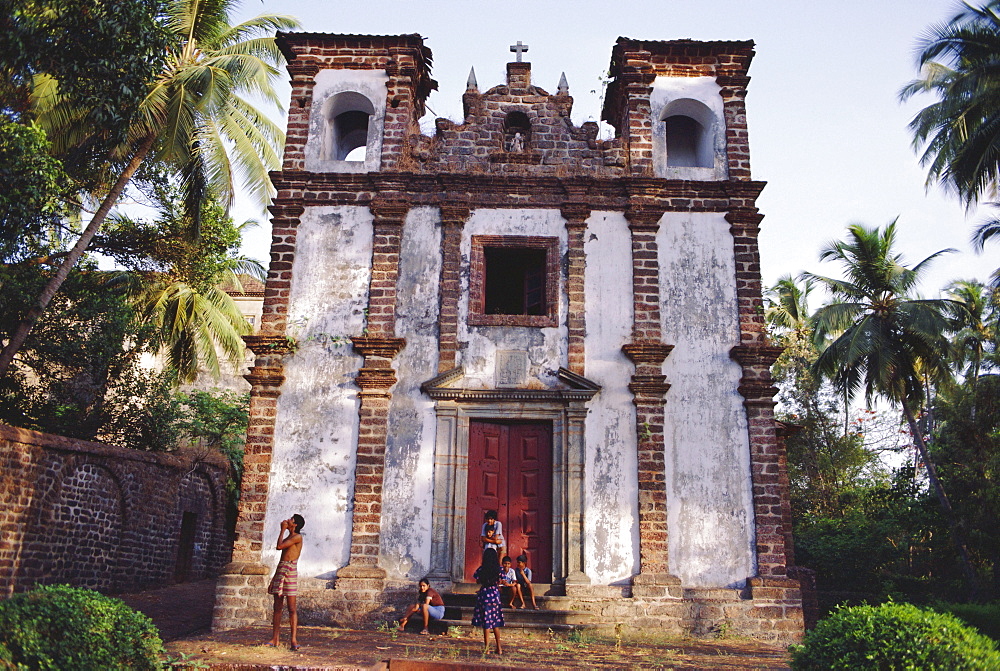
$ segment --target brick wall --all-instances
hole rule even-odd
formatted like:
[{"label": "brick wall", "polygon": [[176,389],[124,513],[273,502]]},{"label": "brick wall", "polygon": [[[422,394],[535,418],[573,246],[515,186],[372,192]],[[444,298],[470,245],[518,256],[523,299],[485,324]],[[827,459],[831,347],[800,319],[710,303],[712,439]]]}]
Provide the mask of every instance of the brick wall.
[{"label": "brick wall", "polygon": [[227,467],[221,455],[200,460],[168,454],[135,451],[0,425],[0,595],[23,591],[36,584],[64,583],[114,592],[132,590],[173,581],[177,565],[183,513],[194,513],[193,542],[188,579],[197,579],[216,574],[228,560],[229,550],[225,528],[225,486]]}]

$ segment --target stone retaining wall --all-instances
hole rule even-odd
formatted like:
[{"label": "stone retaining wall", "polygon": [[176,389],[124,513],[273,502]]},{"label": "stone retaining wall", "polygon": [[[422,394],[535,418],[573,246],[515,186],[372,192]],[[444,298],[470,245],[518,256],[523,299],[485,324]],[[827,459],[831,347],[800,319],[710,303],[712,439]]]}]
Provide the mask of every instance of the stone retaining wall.
[{"label": "stone retaining wall", "polygon": [[[225,525],[225,485],[228,466],[222,456],[214,453],[201,457],[137,451],[0,425],[0,596],[26,590],[36,584],[62,583],[114,592],[134,590],[182,579],[196,580],[217,574],[227,561],[230,550]],[[186,552],[182,553],[181,535],[187,517]]]}]

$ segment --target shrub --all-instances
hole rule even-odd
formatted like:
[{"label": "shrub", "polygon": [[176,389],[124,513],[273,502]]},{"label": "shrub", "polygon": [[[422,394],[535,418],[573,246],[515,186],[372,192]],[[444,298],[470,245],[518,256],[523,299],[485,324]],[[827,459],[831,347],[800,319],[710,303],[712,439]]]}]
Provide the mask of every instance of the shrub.
[{"label": "shrub", "polygon": [[101,671],[113,669],[151,670],[160,668],[159,655],[164,648],[154,625],[148,617],[133,610],[120,600],[104,596],[94,591],[62,585],[39,587],[29,592],[16,595],[0,603],[0,649],[6,648],[14,667],[47,670]]},{"label": "shrub", "polygon": [[964,625],[951,615],[936,613],[907,604],[886,603],[879,606],[840,607],[806,635],[802,645],[792,646],[792,669],[798,671],[850,669],[949,671],[1000,669],[1000,656],[992,641]]},{"label": "shrub", "polygon": [[992,639],[996,642],[1000,642],[1000,603],[978,604],[964,604],[939,602],[931,605],[934,611],[953,615],[967,625],[976,629],[982,634]]}]

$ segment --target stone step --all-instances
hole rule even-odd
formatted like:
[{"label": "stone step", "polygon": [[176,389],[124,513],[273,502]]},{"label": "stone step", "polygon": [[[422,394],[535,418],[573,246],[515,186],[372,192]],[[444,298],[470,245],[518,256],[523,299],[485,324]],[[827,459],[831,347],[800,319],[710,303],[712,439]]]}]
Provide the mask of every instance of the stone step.
[{"label": "stone step", "polygon": [[[536,597],[543,596],[565,596],[565,590],[563,586],[558,584],[532,583],[533,591]],[[478,590],[480,586],[476,583],[466,583],[455,583],[452,587],[450,594],[475,594]]]},{"label": "stone step", "polygon": [[[594,615],[588,612],[569,610],[548,610],[514,609],[502,608],[505,622],[510,626],[529,625],[537,625],[542,628],[553,625],[583,625],[593,623],[595,619]],[[469,623],[472,619],[474,606],[470,605],[464,606],[446,605],[445,619]]]},{"label": "stone step", "polygon": [[[575,599],[563,596],[543,596],[535,595],[535,602],[539,610],[572,610],[577,600]],[[476,593],[444,593],[442,597],[446,605],[463,606],[472,607],[475,603],[476,597]],[[506,604],[506,595],[504,595],[505,601]]]},{"label": "stone step", "polygon": [[[519,622],[509,622],[505,620],[504,628],[517,629],[535,631],[543,631],[561,632],[566,633],[578,630],[594,630],[601,629],[602,625],[595,623],[582,623],[576,624],[554,623]],[[444,619],[436,622],[441,626],[447,628],[454,627],[477,632],[482,631],[477,627],[472,627],[471,620],[456,620]]]}]

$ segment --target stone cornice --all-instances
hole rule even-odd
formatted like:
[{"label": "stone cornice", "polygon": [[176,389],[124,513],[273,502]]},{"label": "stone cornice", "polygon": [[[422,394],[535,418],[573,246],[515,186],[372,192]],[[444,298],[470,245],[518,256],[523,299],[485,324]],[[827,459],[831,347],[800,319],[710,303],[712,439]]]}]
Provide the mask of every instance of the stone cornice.
[{"label": "stone cornice", "polygon": [[430,379],[421,385],[421,390],[433,399],[460,402],[478,403],[491,402],[532,402],[563,403],[588,401],[602,389],[600,385],[567,369],[560,367],[557,372],[558,379],[570,388],[544,389],[503,388],[495,389],[470,389],[459,386],[453,387],[447,386],[464,379],[464,368],[456,367]]},{"label": "stone cornice", "polygon": [[282,335],[247,335],[242,337],[248,349],[258,356],[271,354],[278,355],[283,355],[292,352],[295,348],[295,341],[286,336]]},{"label": "stone cornice", "polygon": [[625,177],[578,175],[570,177],[492,174],[458,175],[446,173],[319,173],[304,171],[271,172],[272,181],[280,193],[273,207],[301,206],[301,196],[283,196],[282,191],[306,191],[310,193],[309,205],[368,205],[379,197],[383,185],[390,179],[396,193],[404,194],[410,206],[440,206],[452,203],[475,203],[477,207],[497,209],[543,207],[560,208],[564,205],[583,206],[595,210],[624,210],[638,202],[640,210],[726,212],[736,208],[751,211],[766,182],[754,181],[705,181],[675,180],[646,177]]},{"label": "stone cornice", "polygon": [[779,346],[765,345],[736,345],[730,351],[730,357],[734,360],[741,364],[744,368],[758,366],[758,367],[769,368],[783,352],[785,348]]},{"label": "stone cornice", "polygon": [[376,337],[350,337],[351,341],[356,352],[366,357],[374,357],[386,359],[393,359],[405,345],[406,341],[402,338]]},{"label": "stone cornice", "polygon": [[269,204],[268,209],[272,216],[272,220],[294,221],[296,224],[306,208],[300,204],[296,203]]},{"label": "stone cornice", "polygon": [[662,364],[672,351],[675,346],[667,344],[650,341],[636,341],[638,342],[628,343],[622,346],[623,353],[635,364]]},{"label": "stone cornice", "polygon": [[380,198],[376,198],[370,205],[375,221],[375,225],[390,225],[401,226],[406,217],[410,207],[406,201],[400,200],[389,200]]},{"label": "stone cornice", "polygon": [[387,392],[397,381],[394,369],[386,367],[379,367],[375,368],[369,367],[362,367],[358,372],[355,378],[355,384],[366,392],[382,392],[375,395],[382,395]]},{"label": "stone cornice", "polygon": [[283,368],[279,367],[266,367],[254,366],[244,377],[256,391],[257,395],[268,395],[267,390],[273,392],[269,395],[276,395],[278,389],[284,382]]},{"label": "stone cornice", "polygon": [[637,404],[642,403],[663,403],[665,399],[663,397],[670,388],[671,384],[665,383],[665,375],[632,375],[628,388],[634,394],[633,403]]},{"label": "stone cornice", "polygon": [[469,217],[471,212],[470,208],[468,204],[449,202],[439,204],[440,216],[443,223],[463,226]]},{"label": "stone cornice", "polygon": [[592,210],[591,206],[585,202],[570,202],[564,203],[560,206],[561,215],[567,222],[567,226],[579,225],[583,225],[589,217]]}]

